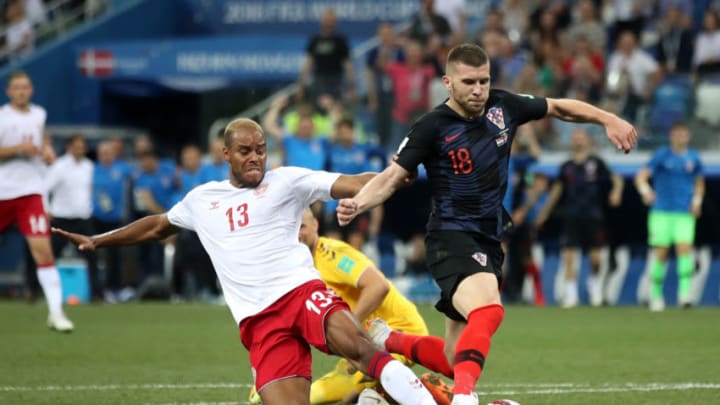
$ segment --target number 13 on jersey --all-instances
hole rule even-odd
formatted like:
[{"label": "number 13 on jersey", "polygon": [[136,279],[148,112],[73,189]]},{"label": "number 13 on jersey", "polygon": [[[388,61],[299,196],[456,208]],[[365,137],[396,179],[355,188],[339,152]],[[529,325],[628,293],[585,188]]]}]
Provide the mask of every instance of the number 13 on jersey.
[{"label": "number 13 on jersey", "polygon": [[[231,232],[236,230],[236,227],[241,228],[246,226],[249,224],[248,205],[247,203],[243,203],[234,208],[230,206],[225,213],[228,219],[229,227]],[[235,214],[237,214],[237,221],[235,218]]]}]

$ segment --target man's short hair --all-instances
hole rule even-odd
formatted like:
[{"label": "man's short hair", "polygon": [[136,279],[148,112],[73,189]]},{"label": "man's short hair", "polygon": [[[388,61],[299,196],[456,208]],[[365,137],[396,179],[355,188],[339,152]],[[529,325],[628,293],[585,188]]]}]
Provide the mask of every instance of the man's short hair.
[{"label": "man's short hair", "polygon": [[26,78],[30,81],[30,77],[25,71],[19,70],[15,71],[14,71],[8,76],[7,85],[8,87],[14,79],[19,78]]},{"label": "man's short hair", "polygon": [[350,116],[343,116],[343,117],[339,119],[336,125],[337,127],[341,127],[345,126],[349,128],[353,129],[355,125],[354,119]]},{"label": "man's short hair", "polygon": [[679,129],[689,130],[689,128],[688,124],[684,121],[681,120],[674,123],[670,128],[670,132],[672,132]]},{"label": "man's short hair", "polygon": [[228,124],[225,129],[224,135],[224,139],[226,147],[231,146],[233,137],[235,133],[241,130],[246,130],[252,132],[259,132],[264,135],[263,129],[257,122],[251,119],[247,118],[237,118]]},{"label": "man's short hair", "polygon": [[464,43],[452,48],[448,54],[446,65],[446,73],[451,63],[460,63],[474,67],[480,67],[490,62],[487,54],[483,48],[474,44]]}]

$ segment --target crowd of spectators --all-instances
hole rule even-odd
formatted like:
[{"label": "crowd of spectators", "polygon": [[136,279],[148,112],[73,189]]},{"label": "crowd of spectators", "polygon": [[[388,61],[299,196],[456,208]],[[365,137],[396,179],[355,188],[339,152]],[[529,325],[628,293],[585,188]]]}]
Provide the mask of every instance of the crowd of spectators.
[{"label": "crowd of spectators", "polygon": [[72,25],[78,22],[98,15],[107,8],[107,0],[0,0],[0,21],[0,65],[27,56],[33,52],[37,44],[61,31],[65,31]]}]

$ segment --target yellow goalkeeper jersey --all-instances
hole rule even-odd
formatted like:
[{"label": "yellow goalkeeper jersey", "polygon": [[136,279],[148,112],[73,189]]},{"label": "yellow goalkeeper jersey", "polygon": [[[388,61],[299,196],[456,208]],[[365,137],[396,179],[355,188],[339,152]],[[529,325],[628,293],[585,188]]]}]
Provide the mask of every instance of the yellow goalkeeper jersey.
[{"label": "yellow goalkeeper jersey", "polygon": [[[362,274],[368,267],[376,268],[375,264],[361,252],[342,241],[328,238],[320,237],[313,255],[315,266],[319,271],[321,277],[329,288],[331,288],[348,303],[352,310],[356,305],[360,294],[360,289],[356,287]],[[392,329],[419,335],[427,335],[428,331],[425,323],[414,304],[401,294],[389,280],[390,288],[388,294],[378,309],[361,322],[379,317],[388,323]]]}]

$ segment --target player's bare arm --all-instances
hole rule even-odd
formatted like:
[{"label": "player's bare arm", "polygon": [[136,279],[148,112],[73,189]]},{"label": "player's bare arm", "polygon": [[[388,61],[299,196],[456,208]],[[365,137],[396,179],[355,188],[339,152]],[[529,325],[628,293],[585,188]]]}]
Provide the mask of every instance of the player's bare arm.
[{"label": "player's bare arm", "polygon": [[546,204],[542,208],[537,216],[535,224],[538,228],[542,227],[549,217],[550,214],[562,195],[563,187],[560,181],[556,181],[551,188]]},{"label": "player's bare arm", "polygon": [[704,197],[705,191],[705,180],[703,176],[697,176],[695,179],[693,196],[691,202],[691,206],[690,210],[696,218],[700,216],[701,212],[702,202]]},{"label": "player's bare arm", "polygon": [[333,199],[349,198],[355,195],[373,178],[378,174],[376,173],[367,172],[356,175],[342,175],[332,184],[331,195]]},{"label": "player's bare arm", "polygon": [[391,162],[389,166],[365,185],[353,198],[347,198],[340,200],[337,209],[337,215],[340,226],[346,225],[351,222],[353,218],[359,214],[384,202],[401,186],[405,183],[410,174],[407,170],[395,162]]},{"label": "player's bare arm", "polygon": [[631,124],[616,115],[581,101],[569,99],[554,99],[548,98],[548,115],[560,119],[564,121],[586,123],[593,123],[605,126],[607,136],[617,149],[629,153],[633,147],[637,139],[637,132]]},{"label": "player's bare arm", "polygon": [[356,306],[352,311],[356,318],[361,321],[367,318],[373,312],[379,308],[390,290],[389,283],[382,273],[375,267],[367,267],[363,272],[358,280],[357,287],[360,291]]},{"label": "player's bare arm", "polygon": [[650,170],[647,168],[642,168],[637,173],[634,180],[635,186],[639,193],[641,197],[644,204],[650,206],[655,200],[655,193],[649,183],[650,174]]},{"label": "player's bare arm", "polygon": [[38,153],[38,149],[36,145],[31,142],[24,142],[12,146],[4,147],[0,147],[0,159],[8,159],[20,157],[33,157]]},{"label": "player's bare arm", "polygon": [[609,205],[612,207],[616,207],[620,206],[622,200],[622,196],[624,188],[624,181],[622,177],[618,174],[612,173],[611,177],[612,187],[608,197],[609,199]]},{"label": "player's bare arm", "polygon": [[144,217],[125,226],[102,234],[90,236],[73,233],[57,228],[52,228],[52,232],[62,235],[78,246],[79,250],[87,251],[91,251],[104,246],[114,246],[129,245],[152,241],[158,241],[166,238],[179,232],[181,229],[173,225],[169,221],[166,214],[158,214]]}]

